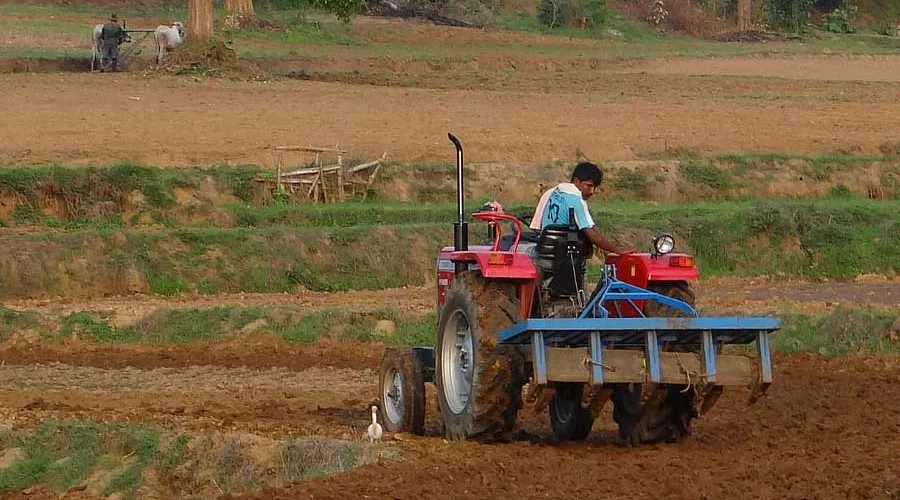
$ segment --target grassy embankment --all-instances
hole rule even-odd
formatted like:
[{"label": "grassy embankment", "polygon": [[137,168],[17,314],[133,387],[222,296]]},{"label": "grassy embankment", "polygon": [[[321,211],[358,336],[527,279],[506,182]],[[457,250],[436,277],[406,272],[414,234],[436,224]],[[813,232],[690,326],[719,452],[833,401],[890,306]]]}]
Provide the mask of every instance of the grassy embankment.
[{"label": "grassy embankment", "polygon": [[[297,206],[254,180],[267,174],[258,166],[170,169],[129,165],[89,168],[42,167],[0,169],[1,225],[25,230],[4,231],[0,238],[6,248],[2,295],[10,298],[73,291],[82,296],[139,292],[160,294],[293,291],[297,285],[316,290],[384,288],[425,283],[430,278],[436,249],[450,240],[453,192],[451,167],[442,163],[388,167],[370,202]],[[610,169],[609,182],[592,209],[601,229],[622,241],[644,248],[654,232],[671,231],[678,237],[680,249],[695,254],[704,276],[775,276],[817,278],[846,278],[869,272],[889,274],[897,271],[900,195],[900,164],[894,156],[860,158],[851,156],[800,158],[775,155],[729,155],[716,157],[686,157],[664,176],[638,168]],[[770,187],[791,178],[805,178],[797,186],[817,185],[806,193],[820,193],[820,198],[785,198]],[[470,171],[470,210],[491,193],[491,182],[479,180],[477,166]],[[674,199],[690,203],[668,204],[644,201],[656,198],[656,185],[664,185]],[[860,169],[867,169],[874,181],[852,184]],[[399,182],[405,186],[406,200],[399,202],[391,189]],[[528,212],[527,204],[506,203],[510,213]],[[862,195],[873,187],[880,199],[870,200]],[[473,241],[481,229],[473,224]]]},{"label": "grassy embankment", "polygon": [[165,492],[175,497],[208,498],[223,494],[258,490],[261,486],[280,486],[293,482],[342,472],[376,460],[378,452],[357,440],[345,441],[323,437],[313,437],[275,441],[258,437],[248,440],[239,435],[228,435],[211,432],[199,435],[169,432],[153,425],[103,423],[88,421],[71,421],[59,422],[50,420],[36,428],[0,432],[0,449],[11,464],[0,471],[0,491],[22,491],[39,484],[58,492],[85,490],[98,497],[139,498],[148,490],[156,494]]}]

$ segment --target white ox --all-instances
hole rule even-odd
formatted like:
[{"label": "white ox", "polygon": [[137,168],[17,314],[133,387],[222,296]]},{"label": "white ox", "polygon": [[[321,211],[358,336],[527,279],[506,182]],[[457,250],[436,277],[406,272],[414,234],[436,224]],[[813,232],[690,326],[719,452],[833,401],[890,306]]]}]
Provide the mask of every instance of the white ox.
[{"label": "white ox", "polygon": [[182,23],[175,21],[170,26],[160,25],[155,29],[154,35],[157,49],[157,64],[161,63],[166,53],[172,51],[175,47],[183,42],[184,36],[184,28]]}]

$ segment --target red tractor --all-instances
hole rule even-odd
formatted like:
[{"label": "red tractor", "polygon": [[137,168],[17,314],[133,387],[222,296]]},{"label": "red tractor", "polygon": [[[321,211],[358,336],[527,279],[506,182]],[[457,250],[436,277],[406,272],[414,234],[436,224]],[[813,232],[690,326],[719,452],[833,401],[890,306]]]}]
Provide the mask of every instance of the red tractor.
[{"label": "red tractor", "polygon": [[[678,440],[690,433],[692,421],[713,406],[725,386],[752,386],[751,403],[763,394],[772,381],[768,335],[781,326],[776,318],[699,318],[690,284],[700,278],[692,256],[673,252],[676,240],[667,233],[653,239],[651,252],[606,256],[600,281],[589,295],[585,291],[586,262],[592,253],[580,231],[571,226],[548,226],[539,232],[527,231],[521,219],[488,208],[471,215],[488,224],[488,239],[482,245],[468,246],[468,224],[464,217],[462,144],[450,133],[457,152],[457,220],[454,226],[454,246],[442,248],[437,260],[437,330],[436,347],[386,348],[380,373],[381,416],[387,432],[424,432],[424,382],[435,382],[444,436],[453,439],[496,437],[514,429],[518,411],[525,403],[548,407],[552,430],[558,440],[586,439],[602,407],[611,400],[620,437],[628,444]],[[756,342],[758,354],[755,360],[746,356],[721,354],[723,344],[746,344]],[[512,235],[502,235],[503,224],[513,227]]]}]

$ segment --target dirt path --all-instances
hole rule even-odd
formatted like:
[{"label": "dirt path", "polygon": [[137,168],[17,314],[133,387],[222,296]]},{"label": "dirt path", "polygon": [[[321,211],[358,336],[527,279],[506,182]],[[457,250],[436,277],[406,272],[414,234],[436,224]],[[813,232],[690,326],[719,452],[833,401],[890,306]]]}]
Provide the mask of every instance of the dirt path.
[{"label": "dirt path", "polygon": [[[431,287],[410,287],[401,289],[353,291],[334,293],[312,292],[307,291],[299,294],[228,294],[167,297],[159,296],[125,296],[86,301],[66,299],[46,300],[24,300],[8,302],[3,305],[16,310],[32,310],[47,316],[62,317],[74,312],[95,311],[108,313],[112,324],[118,327],[128,326],[158,310],[219,307],[217,306],[272,307],[282,305],[301,307],[305,311],[312,312],[335,308],[357,311],[373,311],[386,308],[394,308],[405,314],[418,315],[433,311],[433,291]],[[900,308],[900,281],[874,278],[855,282],[796,283],[748,279],[719,279],[704,281],[696,285],[698,307],[709,314],[734,312],[751,313],[774,313],[788,310],[796,312],[823,313],[837,306],[864,306],[892,309]]]},{"label": "dirt path", "polygon": [[[578,148],[590,158],[636,158],[636,152],[678,147],[704,151],[776,151],[816,154],[841,149],[877,152],[881,145],[896,139],[890,133],[900,127],[900,107],[894,87],[865,88],[865,99],[811,100],[783,82],[694,81],[680,77],[629,76],[599,90],[446,90],[296,81],[257,83],[163,77],[147,79],[135,74],[103,75],[106,85],[97,85],[97,74],[0,75],[0,85],[12,91],[0,95],[5,118],[0,123],[0,164],[31,164],[58,161],[65,164],[108,163],[127,161],[165,165],[228,163],[274,163],[272,146],[295,143],[299,135],[309,144],[339,144],[357,157],[376,158],[386,151],[389,159],[408,160],[452,159],[452,151],[445,134],[451,130],[463,138],[470,160],[508,162],[545,160],[571,157]],[[580,70],[569,70],[549,78],[576,81]],[[829,94],[859,95],[849,87],[829,89]],[[127,116],[126,125],[109,129],[105,122]],[[742,98],[731,94],[743,85]]]},{"label": "dirt path", "polygon": [[900,55],[810,55],[806,56],[765,54],[749,56],[723,58],[664,58],[624,63],[617,68],[620,72],[635,72],[670,75],[722,75],[779,78],[802,80],[881,82],[900,82]]}]

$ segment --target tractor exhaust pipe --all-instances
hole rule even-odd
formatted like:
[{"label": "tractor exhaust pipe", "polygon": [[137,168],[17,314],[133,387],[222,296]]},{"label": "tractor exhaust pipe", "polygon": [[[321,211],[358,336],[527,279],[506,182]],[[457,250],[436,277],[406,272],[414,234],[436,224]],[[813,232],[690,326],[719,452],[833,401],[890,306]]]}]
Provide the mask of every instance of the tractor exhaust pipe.
[{"label": "tractor exhaust pipe", "polygon": [[464,193],[463,170],[463,151],[462,146],[458,138],[451,133],[448,134],[449,139],[455,147],[457,155],[456,157],[457,179],[457,220],[454,224],[454,251],[463,251],[468,250],[468,225],[464,217]]}]

